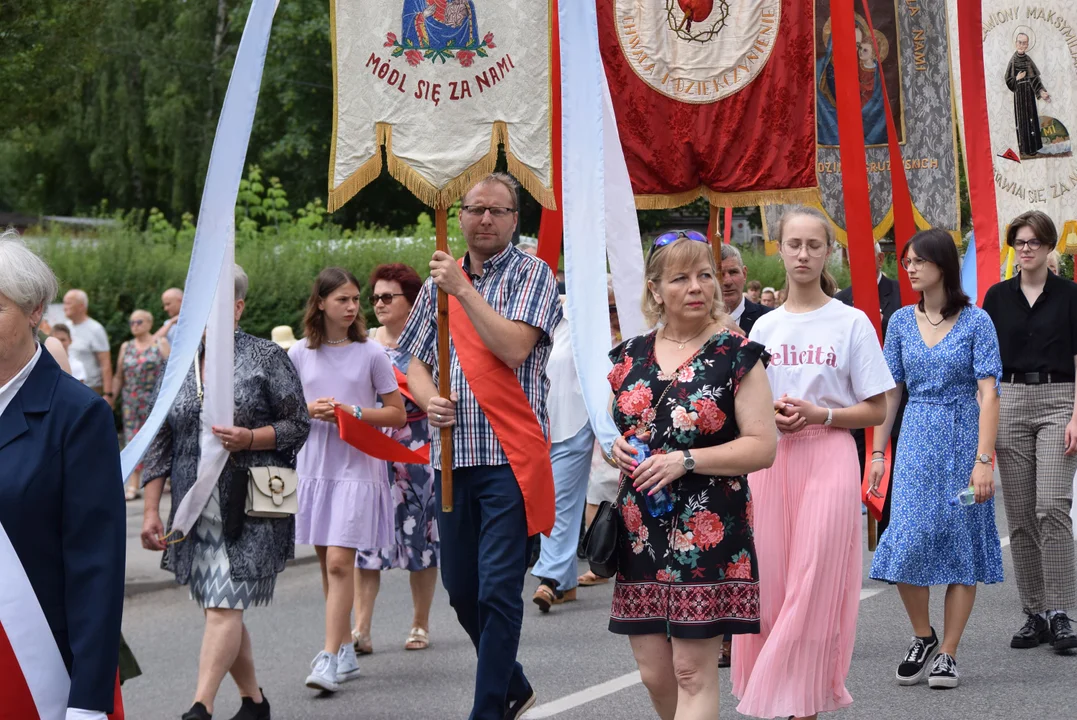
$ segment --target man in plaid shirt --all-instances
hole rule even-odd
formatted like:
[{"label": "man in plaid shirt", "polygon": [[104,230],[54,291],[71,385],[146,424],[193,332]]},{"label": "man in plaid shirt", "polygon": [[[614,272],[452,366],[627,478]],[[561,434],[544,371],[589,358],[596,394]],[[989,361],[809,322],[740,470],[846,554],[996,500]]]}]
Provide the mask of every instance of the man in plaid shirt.
[{"label": "man in plaid shirt", "polygon": [[[449,253],[435,252],[430,263],[431,276],[422,289],[399,340],[399,347],[412,355],[407,381],[418,405],[427,408],[431,428],[453,427],[453,512],[439,514],[442,579],[459,620],[478,651],[477,678],[471,720],[517,719],[535,702],[535,694],[516,659],[523,614],[522,592],[531,546],[523,495],[505,451],[462,371],[454,343],[450,343],[451,397],[437,396],[437,288],[458,300],[484,346],[513,371],[547,440],[550,431],[546,406],[549,384],[545,370],[552,347],[551,336],[562,315],[554,274],[542,261],[513,247],[510,242],[518,219],[518,185],[509,175],[495,174],[484,178],[465,195],[460,218],[468,249],[462,269]],[[433,431],[431,453],[438,503],[441,507],[440,433]],[[548,453],[531,459],[535,463],[549,463]]]}]

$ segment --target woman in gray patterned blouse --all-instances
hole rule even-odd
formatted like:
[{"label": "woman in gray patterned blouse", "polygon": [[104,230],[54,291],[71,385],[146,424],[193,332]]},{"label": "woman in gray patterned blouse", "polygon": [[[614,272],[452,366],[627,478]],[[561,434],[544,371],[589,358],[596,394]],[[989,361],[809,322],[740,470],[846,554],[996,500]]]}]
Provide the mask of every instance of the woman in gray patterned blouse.
[{"label": "woman in gray patterned blouse", "polygon": [[[236,330],[234,347],[235,427],[213,429],[227,450],[232,453],[204,510],[185,541],[166,545],[162,540],[166,533],[158,511],[164,478],[171,476],[173,514],[196,480],[200,453],[200,400],[193,366],[144,462],[145,508],[142,543],[147,549],[165,551],[161,567],[174,573],[179,584],[188,584],[192,598],[205,610],[206,622],[193,707],[181,717],[185,720],[210,720],[221,680],[230,671],[240,690],[242,707],[232,720],[270,720],[269,704],[257,683],[250,636],[243,620],[243,610],[271,602],[276,576],[294,554],[294,518],[268,519],[245,517],[247,468],[261,466],[296,467],[296,456],[308,437],[310,421],[300,379],[284,351],[275,344]],[[235,317],[237,326],[244,307],[248,283],[246,274],[236,265],[235,280]]]}]

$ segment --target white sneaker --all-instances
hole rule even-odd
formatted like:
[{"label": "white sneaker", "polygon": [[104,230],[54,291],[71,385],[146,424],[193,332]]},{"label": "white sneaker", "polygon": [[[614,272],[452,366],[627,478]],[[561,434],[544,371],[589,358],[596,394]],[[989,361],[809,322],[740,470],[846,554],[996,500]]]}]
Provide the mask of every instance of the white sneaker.
[{"label": "white sneaker", "polygon": [[336,678],[338,682],[350,681],[359,677],[360,671],[357,661],[357,656],[352,643],[341,644],[336,659],[337,664],[336,673]]},{"label": "white sneaker", "polygon": [[329,692],[335,692],[341,689],[337,679],[337,657],[323,650],[314,659],[311,664],[312,672],[306,679],[305,684],[308,688]]}]

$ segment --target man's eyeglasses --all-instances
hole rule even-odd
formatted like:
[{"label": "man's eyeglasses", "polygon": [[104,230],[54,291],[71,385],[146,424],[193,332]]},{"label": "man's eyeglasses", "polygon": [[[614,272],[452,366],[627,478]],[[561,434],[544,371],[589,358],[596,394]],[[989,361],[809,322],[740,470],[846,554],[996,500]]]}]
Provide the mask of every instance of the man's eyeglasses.
[{"label": "man's eyeglasses", "polygon": [[932,262],[924,258],[910,258],[906,257],[901,260],[902,267],[907,271],[914,269],[918,271],[923,268],[925,264]]},{"label": "man's eyeglasses", "polygon": [[798,240],[792,241],[783,241],[781,245],[781,250],[783,254],[791,257],[795,257],[801,253],[802,249],[806,248],[809,256],[815,258],[819,258],[823,257],[827,254],[829,249],[826,242],[809,242],[805,243]]},{"label": "man's eyeglasses", "polygon": [[1040,249],[1044,244],[1038,239],[1032,238],[1026,240],[1016,239],[1013,244],[1014,250],[1021,250],[1026,247],[1030,250],[1035,251]]},{"label": "man's eyeglasses", "polygon": [[515,208],[497,207],[489,207],[477,205],[464,205],[461,210],[467,215],[478,218],[484,216],[488,211],[493,218],[501,219],[509,216],[516,212]]},{"label": "man's eyeglasses", "polygon": [[653,240],[652,251],[670,244],[682,238],[688,239],[694,241],[710,244],[709,240],[704,234],[691,230],[675,230],[659,235]]},{"label": "man's eyeglasses", "polygon": [[388,305],[392,303],[395,297],[405,295],[402,293],[384,293],[386,294],[374,295],[370,295],[368,299],[372,306],[382,303]]}]

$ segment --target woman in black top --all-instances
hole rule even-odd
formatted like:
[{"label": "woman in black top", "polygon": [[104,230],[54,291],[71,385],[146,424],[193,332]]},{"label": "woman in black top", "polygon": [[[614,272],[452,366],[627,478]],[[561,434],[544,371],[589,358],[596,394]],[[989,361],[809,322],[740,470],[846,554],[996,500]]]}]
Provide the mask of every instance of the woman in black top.
[{"label": "woman in black top", "polygon": [[1074,379],[1077,360],[1077,285],[1049,272],[1047,260],[1058,239],[1052,219],[1040,211],[1031,211],[1014,218],[1007,231],[1007,243],[1014,248],[1021,270],[1020,274],[989,289],[982,305],[996,326],[1003,368],[999,430],[996,448],[1019,593],[1028,619],[1011,640],[1012,648],[1031,648],[1048,641],[1058,653],[1077,648],[1077,640],[1066,612],[1077,604],[1077,576],[1071,511],[1074,475],[1077,468],[1077,402]]}]

